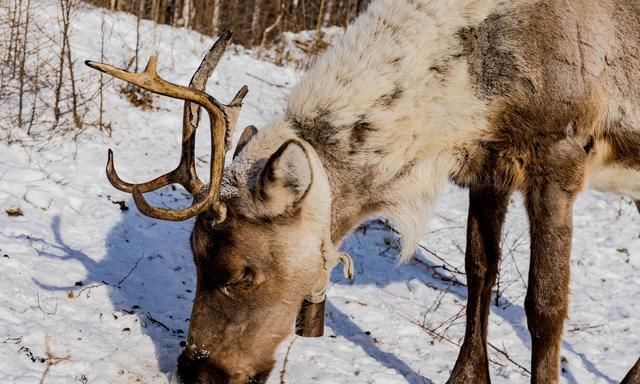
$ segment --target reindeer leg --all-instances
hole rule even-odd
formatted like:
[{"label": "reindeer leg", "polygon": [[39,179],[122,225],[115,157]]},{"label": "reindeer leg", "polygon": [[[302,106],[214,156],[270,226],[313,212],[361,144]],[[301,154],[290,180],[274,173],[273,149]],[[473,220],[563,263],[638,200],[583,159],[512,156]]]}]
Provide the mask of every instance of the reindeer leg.
[{"label": "reindeer leg", "polygon": [[574,201],[584,182],[584,166],[586,154],[574,141],[567,139],[557,143],[539,157],[528,169],[525,188],[526,206],[530,223],[531,247],[529,278],[529,284],[525,300],[525,309],[532,342],[532,383],[540,383],[549,384],[558,383],[560,372],[560,346],[564,321],[567,316],[570,278],[570,258],[572,234],[572,210]]},{"label": "reindeer leg", "polygon": [[563,323],[567,315],[570,272],[569,262],[572,232],[571,201],[567,199],[554,199],[536,194],[529,197],[528,207],[531,229],[531,253],[529,277],[529,285],[525,301],[528,326],[532,340],[532,383],[557,383],[559,375],[560,354],[560,344],[562,336]]},{"label": "reindeer leg", "polygon": [[465,257],[465,265],[468,287],[468,298],[466,312],[466,328],[464,340],[448,384],[475,383],[489,383],[490,379],[486,346],[487,338],[487,330],[492,288],[495,282],[498,271],[498,264],[500,257],[500,238],[502,226],[507,209],[510,192],[498,190],[493,188],[470,189],[470,200],[467,233],[467,245]]},{"label": "reindeer leg", "polygon": [[640,359],[638,359],[638,360],[633,367],[628,373],[625,377],[621,383],[622,384],[640,384]]}]

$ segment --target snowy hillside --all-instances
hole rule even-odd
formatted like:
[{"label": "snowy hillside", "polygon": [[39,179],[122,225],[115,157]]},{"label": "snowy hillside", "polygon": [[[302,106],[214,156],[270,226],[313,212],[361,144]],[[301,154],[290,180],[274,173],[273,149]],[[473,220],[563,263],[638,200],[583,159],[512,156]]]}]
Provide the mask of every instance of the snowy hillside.
[{"label": "snowy hillside", "polygon": [[[125,180],[145,181],[173,168],[178,162],[182,105],[178,102],[154,97],[154,109],[146,112],[134,107],[115,90],[122,84],[114,82],[105,93],[106,120],[112,122],[112,138],[90,128],[73,141],[71,136],[32,146],[0,144],[0,383],[38,383],[46,372],[44,383],[167,383],[188,328],[195,274],[188,243],[192,222],[170,223],[141,216],[129,196],[112,188],[104,174],[107,148],[113,148],[118,171]],[[269,383],[444,383],[453,367],[464,331],[465,278],[463,273],[467,192],[450,186],[414,259],[406,265],[397,265],[394,234],[380,222],[367,223],[342,245],[353,256],[356,266],[356,281],[347,282],[335,270],[328,296],[325,337],[318,339],[291,338],[277,350],[279,359]],[[570,318],[566,321],[563,348],[563,383],[618,383],[640,355],[640,215],[629,199],[588,191],[576,202]],[[528,228],[520,197],[514,199],[506,226],[500,282],[490,318],[491,368],[493,383],[528,383],[530,343],[523,306],[528,268]],[[208,83],[208,91],[225,102],[245,83],[251,88],[238,125],[264,124],[283,110],[289,88],[297,81],[301,72],[259,61],[243,50],[231,48]],[[83,6],[78,12],[71,41],[77,61],[100,58],[99,38],[102,16],[113,30],[105,50],[106,60],[120,66],[131,57],[135,41],[135,18]],[[190,31],[142,23],[148,37],[142,50],[144,59],[155,49],[160,55],[159,73],[171,80],[185,85],[213,40]],[[187,194],[168,188],[150,198],[157,204],[187,205]],[[208,169],[207,131],[201,128],[198,142],[199,168]],[[47,18],[47,7],[42,7],[36,17]],[[83,67],[77,70],[86,77],[90,70]]]}]

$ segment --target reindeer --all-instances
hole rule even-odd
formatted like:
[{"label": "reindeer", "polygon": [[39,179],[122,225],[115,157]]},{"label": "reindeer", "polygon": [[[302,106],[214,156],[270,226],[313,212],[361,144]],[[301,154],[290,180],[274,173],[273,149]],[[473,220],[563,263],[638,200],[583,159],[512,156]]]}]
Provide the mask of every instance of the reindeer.
[{"label": "reindeer", "polygon": [[[229,105],[222,104],[202,90],[230,35],[226,35],[214,46],[187,88],[160,79],[153,57],[144,72],[135,74],[90,61],[87,65],[158,94],[185,100],[182,156],[177,169],[148,183],[130,184],[117,177],[110,151],[106,173],[114,187],[132,194],[140,213],[159,219],[180,220],[196,217],[190,242],[197,270],[197,285],[187,344],[178,361],[178,374],[183,383],[264,383],[274,365],[274,350],[293,330],[299,310],[316,318],[302,324],[317,324],[329,270],[341,260],[349,261],[336,247],[362,220],[379,215],[388,217],[402,236],[401,260],[408,259],[425,228],[430,211],[448,181],[469,189],[470,203],[465,267],[468,281],[467,323],[464,341],[448,383],[488,383],[487,325],[491,296],[500,258],[499,237],[511,194],[523,193],[530,222],[531,249],[529,282],[525,305],[532,342],[532,383],[558,383],[560,342],[568,305],[572,210],[575,197],[588,186],[640,198],[640,4],[634,0],[450,0],[377,0],[349,27],[344,36],[315,63],[291,94],[285,115],[259,130],[249,126],[242,135],[230,162],[225,169],[224,160],[246,90],[242,89]],[[201,105],[210,114],[212,143],[211,178],[208,187],[197,178],[194,165],[194,135]],[[172,211],[149,205],[142,194],[173,183],[182,184],[193,196],[192,207]],[[624,383],[640,383],[640,361]]]}]

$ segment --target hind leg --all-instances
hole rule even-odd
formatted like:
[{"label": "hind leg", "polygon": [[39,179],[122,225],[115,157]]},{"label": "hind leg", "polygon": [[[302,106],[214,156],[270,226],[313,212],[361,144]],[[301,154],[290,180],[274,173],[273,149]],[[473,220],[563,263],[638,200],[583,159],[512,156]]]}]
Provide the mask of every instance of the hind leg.
[{"label": "hind leg", "polygon": [[539,158],[538,162],[528,167],[525,189],[526,205],[530,223],[531,249],[528,289],[525,300],[525,310],[532,343],[532,383],[547,384],[558,383],[560,372],[560,346],[564,321],[568,312],[570,272],[570,258],[573,226],[572,221],[572,211],[575,198],[582,188],[584,179],[586,154],[580,145],[570,140],[565,140],[557,143]]}]

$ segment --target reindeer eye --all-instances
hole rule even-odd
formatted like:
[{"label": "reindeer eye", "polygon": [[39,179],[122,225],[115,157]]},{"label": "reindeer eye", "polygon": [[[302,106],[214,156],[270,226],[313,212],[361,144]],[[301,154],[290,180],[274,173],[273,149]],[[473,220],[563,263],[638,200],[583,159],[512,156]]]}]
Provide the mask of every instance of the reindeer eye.
[{"label": "reindeer eye", "polygon": [[250,267],[245,267],[241,275],[224,285],[227,286],[248,286],[252,284],[255,278],[255,274],[254,270]]},{"label": "reindeer eye", "polygon": [[245,267],[243,273],[243,275],[241,281],[242,284],[251,285],[253,282],[255,277],[255,273],[253,269],[249,267]]}]

